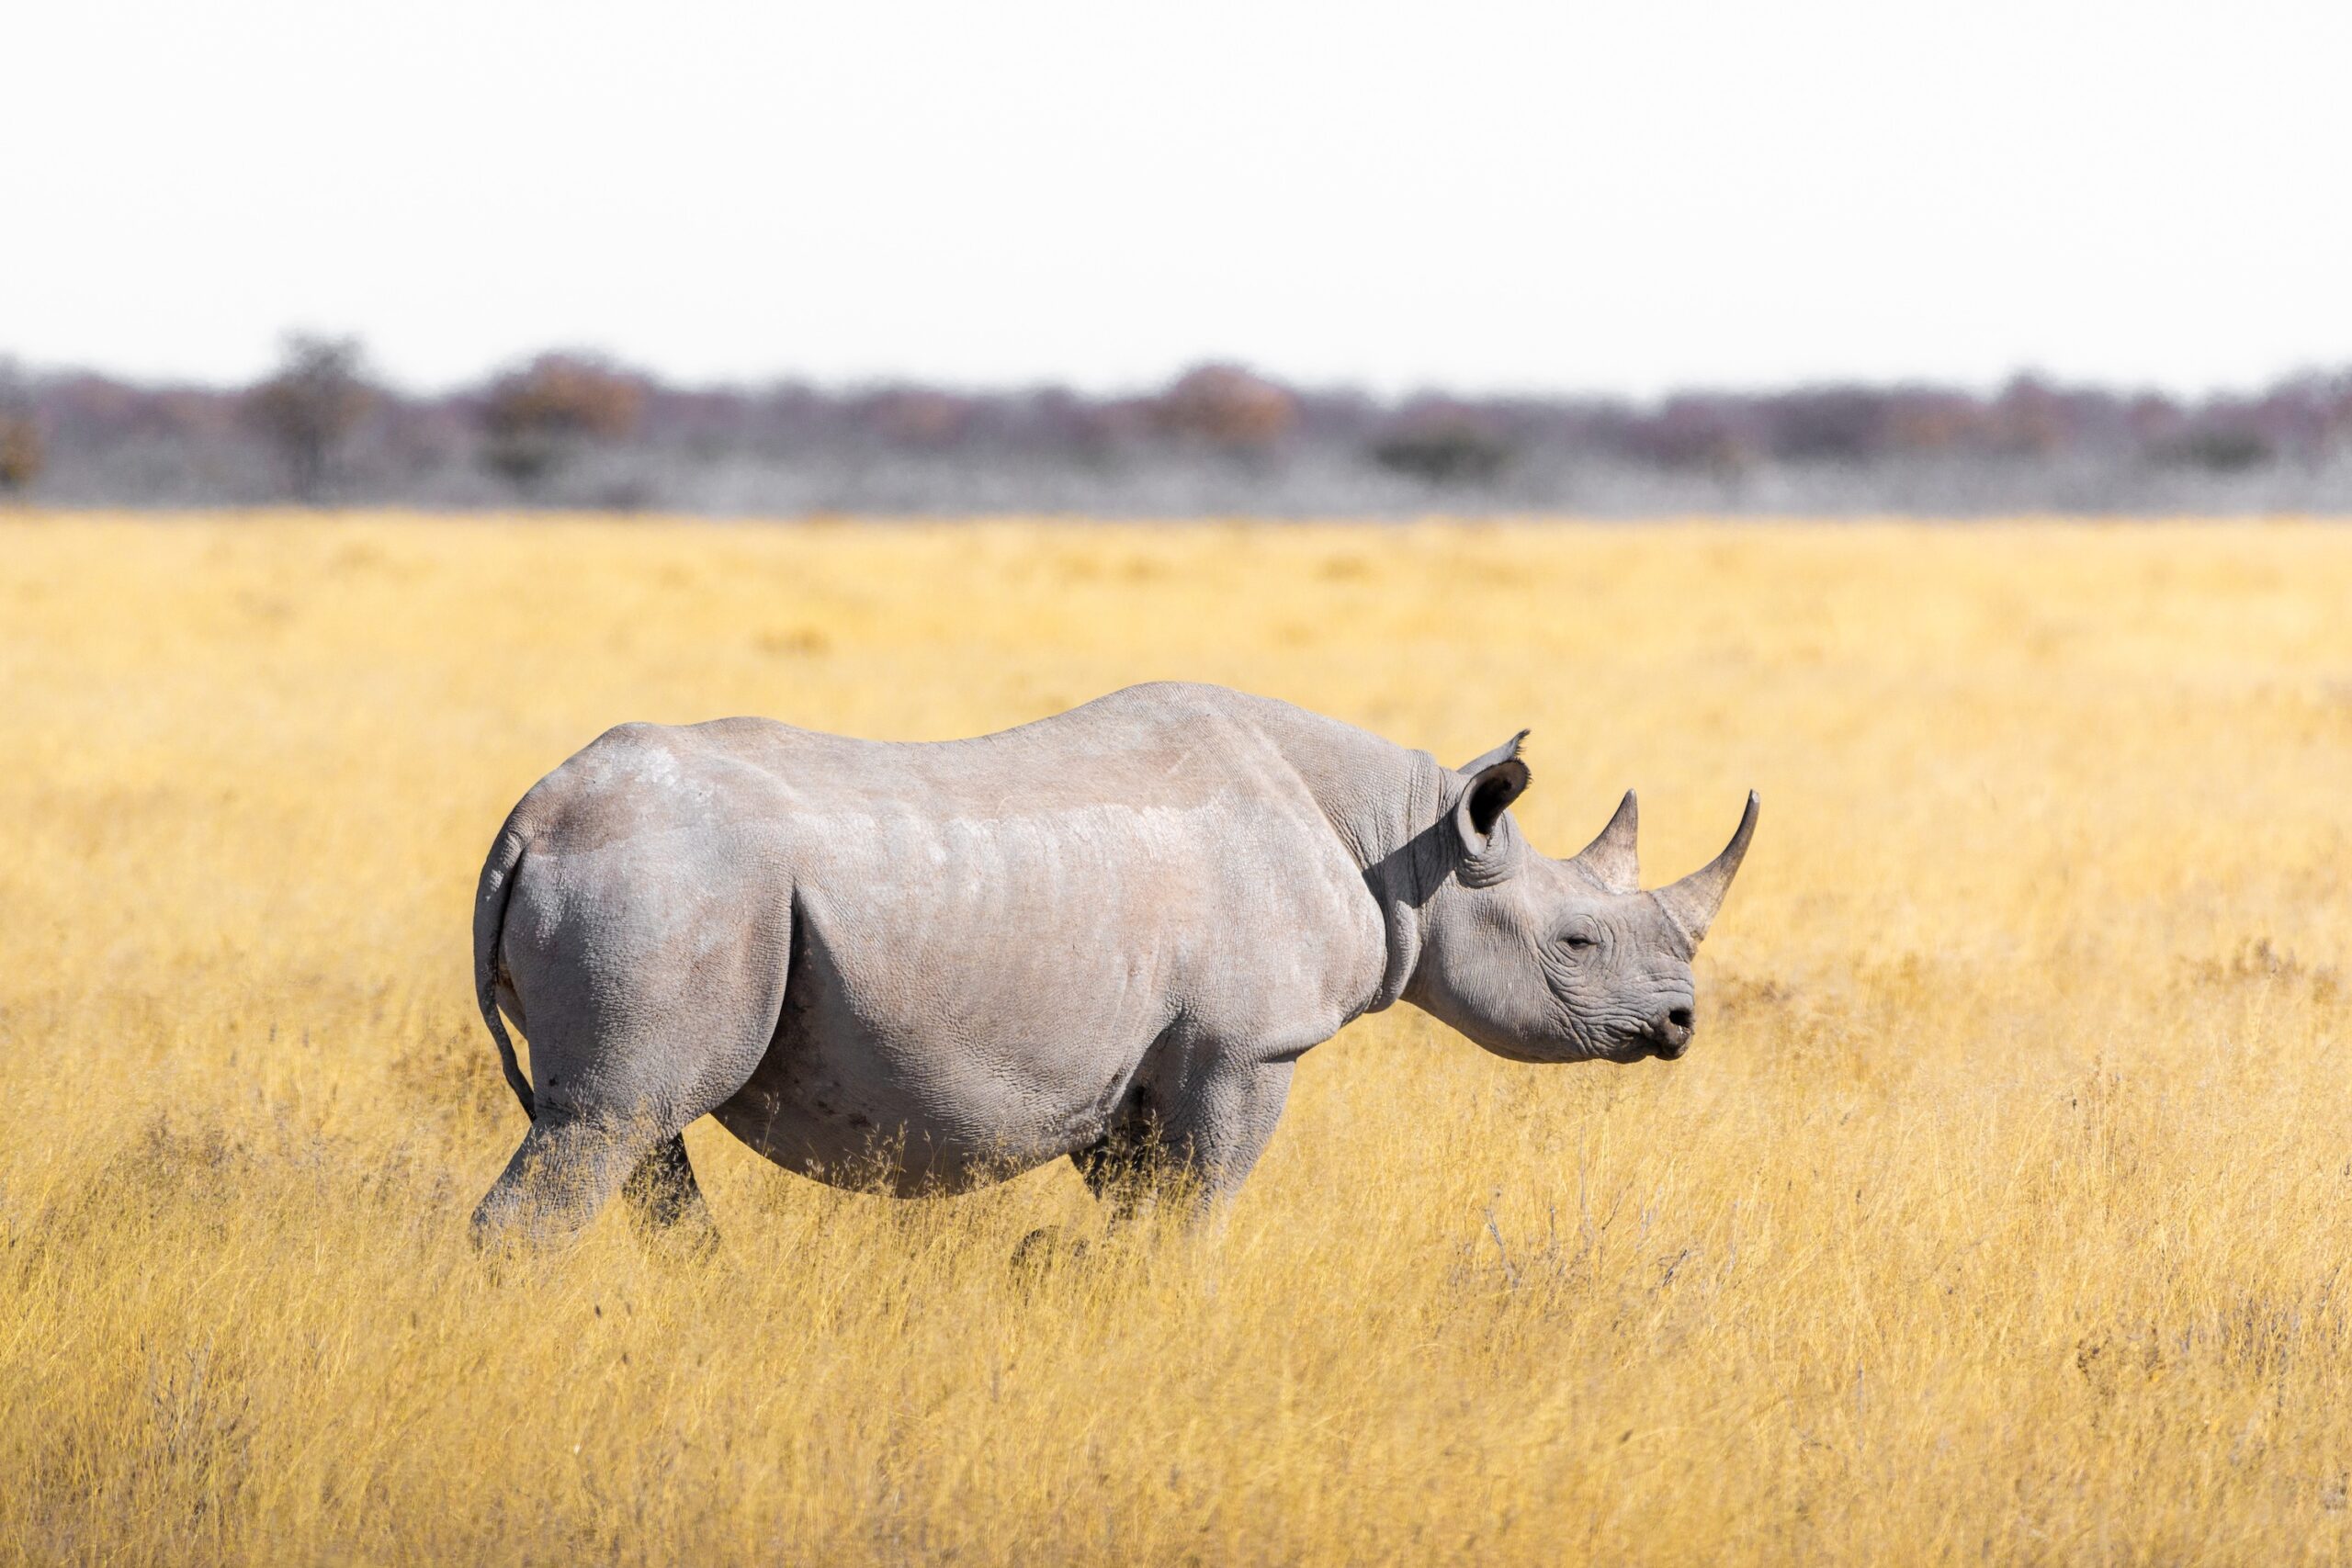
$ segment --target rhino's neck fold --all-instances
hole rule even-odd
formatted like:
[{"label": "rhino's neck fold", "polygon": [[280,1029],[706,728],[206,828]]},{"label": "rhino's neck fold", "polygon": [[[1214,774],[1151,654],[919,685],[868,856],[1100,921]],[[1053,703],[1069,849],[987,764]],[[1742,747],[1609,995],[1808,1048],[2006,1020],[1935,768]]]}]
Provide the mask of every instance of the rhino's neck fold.
[{"label": "rhino's neck fold", "polygon": [[1399,1000],[1410,987],[1423,951],[1425,917],[1431,898],[1449,874],[1453,862],[1450,815],[1454,775],[1428,753],[1397,750],[1396,773],[1386,788],[1351,802],[1346,815],[1333,818],[1363,872],[1366,886],[1379,908],[1385,951],[1378,989],[1363,1002],[1361,1012],[1381,1011]]},{"label": "rhino's neck fold", "polygon": [[1420,961],[1427,907],[1449,874],[1457,850],[1449,816],[1464,781],[1427,752],[1408,750],[1369,732],[1284,704],[1261,703],[1258,723],[1302,783],[1360,874],[1379,915],[1384,953],[1363,954],[1354,974],[1368,976],[1375,955],[1379,963],[1377,984],[1350,998],[1351,1017],[1385,1009],[1407,994]]}]

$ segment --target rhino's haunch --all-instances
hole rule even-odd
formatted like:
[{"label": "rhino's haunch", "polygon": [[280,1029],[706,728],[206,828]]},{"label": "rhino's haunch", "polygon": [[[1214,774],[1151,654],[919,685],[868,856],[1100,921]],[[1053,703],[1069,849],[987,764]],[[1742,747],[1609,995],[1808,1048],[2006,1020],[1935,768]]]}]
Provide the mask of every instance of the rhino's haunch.
[{"label": "rhino's haunch", "polygon": [[[1167,684],[1133,687],[1054,717],[980,739],[928,744],[858,741],[754,719],[612,729],[532,788],[494,841],[477,898],[480,1002],[532,1128],[475,1216],[480,1229],[575,1230],[623,1186],[650,1218],[704,1218],[679,1132],[706,1112],[778,1164],[829,1181],[910,1193],[963,1190],[1068,1156],[1099,1190],[1147,1151],[1212,1195],[1239,1183],[1272,1134],[1297,1057],[1354,1018],[1407,999],[1499,1054],[1529,1062],[1679,1056],[1690,1038],[1691,953],[1720,904],[1754,829],[1756,797],[1716,863],[1655,894],[1635,891],[1634,796],[1574,860],[1551,861],[1524,845],[1507,809],[1530,780],[1514,739],[1459,771],[1331,719],[1218,687]],[[516,1064],[500,1010],[529,1036],[536,1090]]]}]

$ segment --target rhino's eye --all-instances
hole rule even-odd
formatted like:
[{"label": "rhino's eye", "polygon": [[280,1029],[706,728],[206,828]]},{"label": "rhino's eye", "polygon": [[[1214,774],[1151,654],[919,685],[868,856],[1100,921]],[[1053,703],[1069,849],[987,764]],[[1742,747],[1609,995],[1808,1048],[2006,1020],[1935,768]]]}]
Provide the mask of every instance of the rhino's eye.
[{"label": "rhino's eye", "polygon": [[1597,946],[1596,940],[1589,934],[1578,932],[1569,934],[1563,939],[1564,945],[1573,951],[1586,951]]}]

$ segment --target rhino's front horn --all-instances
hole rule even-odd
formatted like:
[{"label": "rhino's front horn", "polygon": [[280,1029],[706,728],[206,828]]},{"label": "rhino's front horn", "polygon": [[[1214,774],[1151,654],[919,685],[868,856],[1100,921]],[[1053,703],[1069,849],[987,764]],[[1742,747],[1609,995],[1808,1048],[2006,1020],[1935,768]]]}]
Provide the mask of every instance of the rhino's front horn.
[{"label": "rhino's front horn", "polygon": [[1752,837],[1758,812],[1758,795],[1751,790],[1739,826],[1724,850],[1705,867],[1653,894],[1668,915],[1694,943],[1704,938],[1740,865]]},{"label": "rhino's front horn", "polygon": [[1638,890],[1637,825],[1637,805],[1635,793],[1628,790],[1611,818],[1594,840],[1570,861],[1591,874],[1611,893],[1629,894]]}]

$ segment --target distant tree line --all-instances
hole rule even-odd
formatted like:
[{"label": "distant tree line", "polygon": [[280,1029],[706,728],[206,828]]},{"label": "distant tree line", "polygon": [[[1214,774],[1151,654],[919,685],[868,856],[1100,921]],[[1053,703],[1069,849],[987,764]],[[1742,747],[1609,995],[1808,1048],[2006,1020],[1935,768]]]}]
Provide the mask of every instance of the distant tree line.
[{"label": "distant tree line", "polygon": [[1759,393],[1683,393],[1655,400],[1435,394],[1383,400],[1352,390],[1292,388],[1236,365],[1202,365],[1148,395],[1091,396],[1053,387],[983,393],[912,385],[680,388],[589,353],[548,353],[452,393],[405,395],[377,378],[356,341],[297,335],[271,373],[248,389],[143,385],[87,372],[29,373],[0,363],[0,492],[62,504],[387,503],[449,507],[508,504],[738,513],[1069,512],[1099,514],[1736,512],[2352,511],[2352,372],[2296,376],[2255,395],[2187,400],[2017,378],[1992,395],[1926,386],[1817,386]]}]

